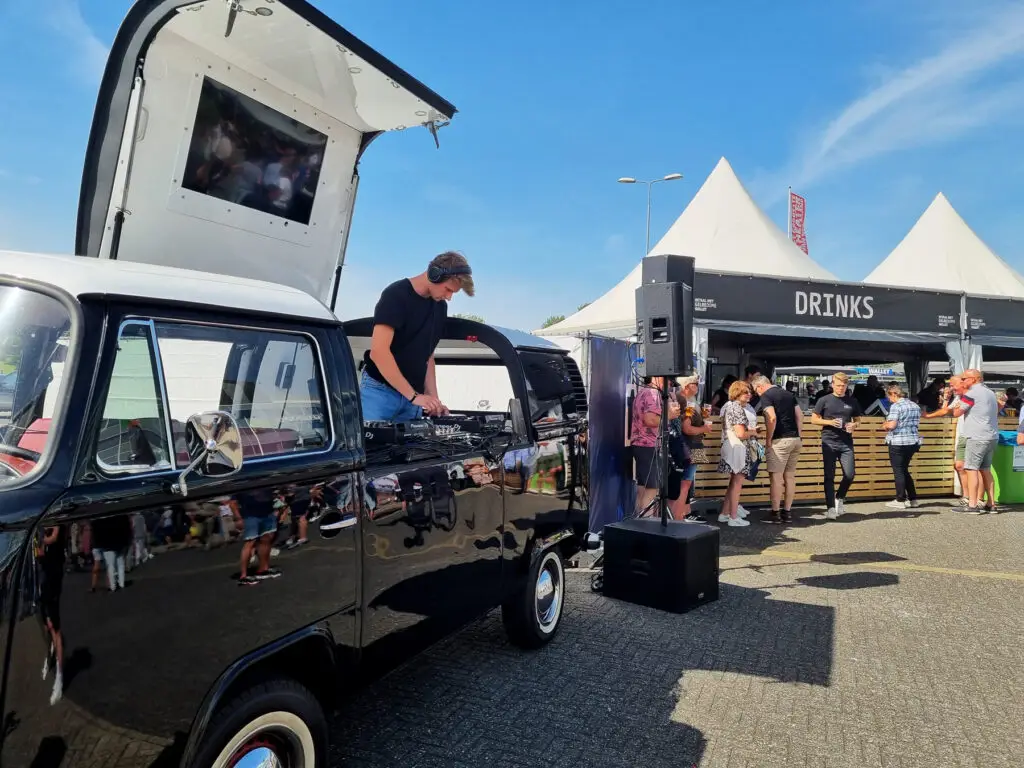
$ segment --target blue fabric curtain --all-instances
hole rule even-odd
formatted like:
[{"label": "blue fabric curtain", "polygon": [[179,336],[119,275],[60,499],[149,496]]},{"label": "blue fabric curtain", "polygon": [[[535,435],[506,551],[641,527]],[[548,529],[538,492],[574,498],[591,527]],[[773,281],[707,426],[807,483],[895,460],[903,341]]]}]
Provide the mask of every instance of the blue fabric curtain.
[{"label": "blue fabric curtain", "polygon": [[635,503],[635,487],[632,477],[632,459],[626,444],[626,421],[627,403],[635,346],[623,340],[600,337],[589,337],[589,399],[588,406],[589,428],[588,441],[590,461],[589,481],[590,517],[590,532],[599,532],[606,525],[622,519],[626,511],[632,509]]}]

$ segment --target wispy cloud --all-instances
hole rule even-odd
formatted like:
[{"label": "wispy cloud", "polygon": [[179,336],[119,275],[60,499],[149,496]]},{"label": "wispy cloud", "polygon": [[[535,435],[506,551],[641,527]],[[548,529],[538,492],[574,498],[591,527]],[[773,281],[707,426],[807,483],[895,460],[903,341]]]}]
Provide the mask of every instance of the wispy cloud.
[{"label": "wispy cloud", "polygon": [[1023,112],[1024,104],[1024,84],[1019,75],[1011,76],[1005,65],[1024,56],[1024,5],[1000,6],[971,27],[964,28],[936,52],[900,69],[883,69],[876,66],[877,85],[847,105],[817,131],[800,139],[801,150],[765,185],[765,202],[775,202],[787,183],[804,189],[839,171],[893,151],[945,143]]},{"label": "wispy cloud", "polygon": [[42,179],[37,176],[29,174],[24,174],[13,172],[0,167],[0,179],[3,179],[5,183],[9,182],[36,185],[41,183]]},{"label": "wispy cloud", "polygon": [[51,0],[46,3],[43,18],[50,28],[64,40],[66,51],[71,54],[73,71],[92,85],[99,81],[102,75],[109,52],[108,46],[94,34],[82,15],[78,0]]}]

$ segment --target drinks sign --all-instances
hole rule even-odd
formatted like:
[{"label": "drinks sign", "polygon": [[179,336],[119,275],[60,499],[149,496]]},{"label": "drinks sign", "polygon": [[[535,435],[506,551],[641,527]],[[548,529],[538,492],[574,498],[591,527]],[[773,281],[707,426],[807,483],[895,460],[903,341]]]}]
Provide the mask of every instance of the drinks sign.
[{"label": "drinks sign", "polygon": [[701,272],[695,276],[694,297],[694,321],[719,321],[855,329],[883,330],[954,335],[959,333],[960,298],[958,294],[839,283],[832,284],[786,279]]}]

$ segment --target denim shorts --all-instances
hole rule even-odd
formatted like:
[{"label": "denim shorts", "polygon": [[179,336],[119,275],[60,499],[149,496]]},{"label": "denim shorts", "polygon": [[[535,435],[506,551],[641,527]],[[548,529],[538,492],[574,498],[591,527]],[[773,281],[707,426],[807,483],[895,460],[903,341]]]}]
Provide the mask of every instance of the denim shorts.
[{"label": "denim shorts", "polygon": [[386,384],[378,381],[363,370],[360,382],[360,397],[362,405],[363,421],[387,421],[399,423],[414,420],[422,417],[422,408],[413,404],[398,392]]},{"label": "denim shorts", "polygon": [[277,532],[277,518],[272,514],[259,517],[244,517],[244,539],[247,541],[256,540],[265,535]]}]

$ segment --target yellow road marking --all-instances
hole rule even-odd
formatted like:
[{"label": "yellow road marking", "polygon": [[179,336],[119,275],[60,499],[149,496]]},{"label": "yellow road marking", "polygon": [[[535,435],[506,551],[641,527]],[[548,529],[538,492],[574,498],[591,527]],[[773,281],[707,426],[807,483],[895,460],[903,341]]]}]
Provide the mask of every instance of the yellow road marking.
[{"label": "yellow road marking", "polygon": [[[820,555],[831,558],[829,562],[822,564],[837,565],[857,565],[867,568],[876,569],[921,572],[1010,581],[1024,582],[1024,573],[1002,572],[950,568],[917,564],[906,561],[890,562],[886,561],[866,562],[853,558],[844,563],[841,555]],[[812,562],[816,554],[772,548],[760,550],[733,547],[727,547],[722,556],[765,556],[789,559],[805,562]]]}]

